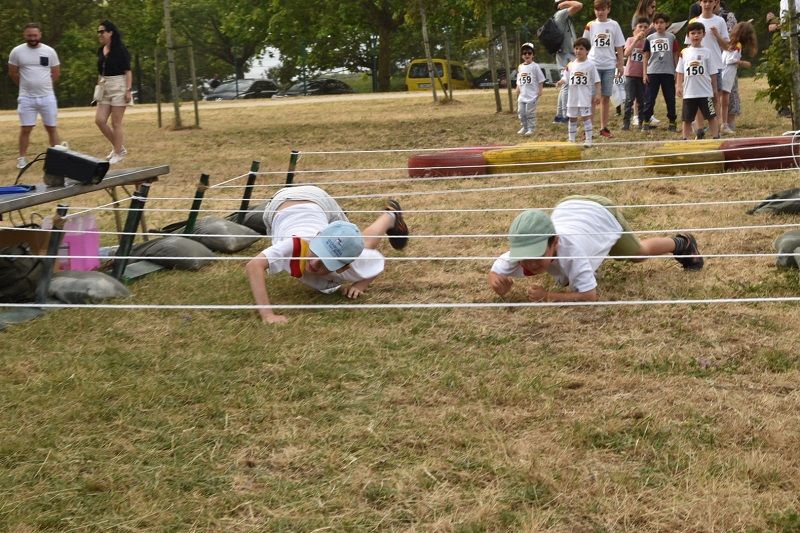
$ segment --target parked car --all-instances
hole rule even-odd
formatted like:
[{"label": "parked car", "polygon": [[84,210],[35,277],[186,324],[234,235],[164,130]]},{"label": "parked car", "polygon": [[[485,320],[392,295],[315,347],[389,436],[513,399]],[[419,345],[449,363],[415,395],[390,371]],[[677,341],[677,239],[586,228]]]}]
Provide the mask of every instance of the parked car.
[{"label": "parked car", "polygon": [[[468,68],[462,63],[458,61],[450,61],[449,68],[445,68],[448,60],[435,58],[432,61],[434,65],[435,73],[435,78],[438,82],[437,89],[446,90],[452,85],[452,89],[467,89],[472,88],[472,75]],[[414,59],[408,66],[405,84],[407,91],[427,91],[431,89],[430,77],[426,59]]]},{"label": "parked car", "polygon": [[265,79],[241,79],[226,82],[221,84],[206,95],[204,99],[208,101],[240,99],[248,98],[269,98],[276,94],[278,90],[277,84],[271,80]]},{"label": "parked car", "polygon": [[355,93],[354,89],[344,82],[333,78],[315,78],[317,79],[296,82],[290,86],[278,92],[276,96],[282,97],[286,96],[319,95],[325,95],[346,94]]},{"label": "parked car", "polygon": [[[474,88],[488,89],[492,88],[491,71],[487,70],[474,80]],[[497,81],[500,88],[507,88],[507,78],[504,68],[497,68],[496,73]],[[512,77],[512,88],[516,88],[516,76],[517,72],[515,68],[511,71]]]}]

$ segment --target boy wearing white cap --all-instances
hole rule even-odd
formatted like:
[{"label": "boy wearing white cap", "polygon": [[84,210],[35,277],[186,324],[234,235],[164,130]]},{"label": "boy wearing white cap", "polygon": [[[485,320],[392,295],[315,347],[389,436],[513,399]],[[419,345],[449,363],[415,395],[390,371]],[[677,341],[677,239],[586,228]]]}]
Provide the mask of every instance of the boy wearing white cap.
[{"label": "boy wearing white cap", "polygon": [[[345,214],[333,198],[320,188],[313,186],[300,186],[280,189],[265,208],[264,219],[268,234],[272,235],[272,245],[248,262],[245,268],[256,305],[270,305],[264,274],[288,273],[303,283],[324,293],[340,291],[350,299],[358,298],[384,269],[384,257],[376,249],[384,235],[389,235],[390,245],[396,249],[405,248],[409,232],[399,204],[396,200],[387,200],[384,212],[362,234],[356,226],[348,221]],[[261,308],[259,312],[263,323],[285,323],[288,319],[268,308]]]},{"label": "boy wearing white cap", "polygon": [[[521,213],[513,222],[509,230],[510,250],[495,260],[488,277],[489,285],[500,296],[507,294],[513,286],[513,277],[535,276],[546,271],[553,276],[560,286],[570,286],[571,292],[549,291],[538,285],[528,288],[528,294],[530,301],[569,302],[598,300],[595,273],[606,256],[654,256],[672,253],[685,270],[701,270],[704,262],[698,250],[695,238],[690,234],[679,234],[674,237],[658,237],[639,240],[633,233],[628,223],[610,199],[600,196],[571,196],[564,199],[555,207],[550,215],[539,209],[529,209]],[[644,261],[644,257],[632,261]]]},{"label": "boy wearing white cap", "polygon": [[522,62],[517,68],[517,85],[516,90],[518,98],[518,116],[521,126],[517,134],[528,136],[532,135],[536,126],[536,110],[538,99],[542,92],[545,78],[541,68],[533,61],[534,53],[534,44],[527,42],[521,45]]}]

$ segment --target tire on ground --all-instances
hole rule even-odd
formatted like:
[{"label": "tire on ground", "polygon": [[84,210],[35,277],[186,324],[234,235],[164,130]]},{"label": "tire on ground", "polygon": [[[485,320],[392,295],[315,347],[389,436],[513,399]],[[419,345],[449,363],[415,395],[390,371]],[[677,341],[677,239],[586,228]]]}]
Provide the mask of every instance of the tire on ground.
[{"label": "tire on ground", "polygon": [[654,148],[645,159],[644,164],[653,168],[658,174],[673,174],[684,173],[695,174],[724,172],[725,168],[724,164],[725,158],[724,153],[720,148],[722,141],[714,139],[715,140],[700,140],[692,142],[668,142]]},{"label": "tire on ground", "polygon": [[563,142],[532,142],[510,147],[484,151],[484,156],[489,167],[489,172],[493,174],[526,173],[533,173],[560,169],[566,167],[570,162],[581,161],[581,146],[575,143]]},{"label": "tire on ground", "polygon": [[433,177],[456,176],[467,176],[482,175],[487,173],[487,164],[483,154],[484,148],[466,148],[447,151],[412,155],[408,161],[408,173],[410,177]]},{"label": "tire on ground", "polygon": [[800,146],[795,145],[793,136],[781,136],[755,139],[735,139],[723,141],[721,147],[725,154],[725,170],[772,169],[795,168],[800,160]]}]

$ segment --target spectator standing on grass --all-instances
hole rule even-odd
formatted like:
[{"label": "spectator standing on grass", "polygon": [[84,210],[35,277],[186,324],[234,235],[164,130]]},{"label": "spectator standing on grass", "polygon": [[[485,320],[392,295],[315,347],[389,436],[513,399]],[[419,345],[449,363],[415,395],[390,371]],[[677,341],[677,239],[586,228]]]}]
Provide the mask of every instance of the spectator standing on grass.
[{"label": "spectator standing on grass", "polygon": [[660,89],[667,108],[667,117],[669,121],[669,131],[673,132],[677,131],[676,121],[677,117],[675,101],[675,69],[680,53],[675,35],[666,30],[670,20],[669,16],[663,13],[655,13],[653,21],[656,32],[647,36],[644,47],[643,72],[643,79],[646,89],[645,101],[641,127],[644,131],[649,130],[656,100]]},{"label": "spectator standing on grass", "polygon": [[517,83],[516,90],[518,98],[518,115],[521,127],[517,134],[528,136],[532,135],[536,126],[536,110],[538,99],[542,92],[545,78],[538,64],[533,61],[534,53],[534,47],[532,43],[526,42],[521,47],[522,62],[517,69]]},{"label": "spectator standing on grass", "polygon": [[26,42],[17,46],[10,52],[8,61],[9,75],[13,82],[19,86],[18,105],[17,110],[20,122],[20,128],[18,144],[19,149],[16,167],[22,169],[28,164],[27,154],[31,133],[36,124],[37,116],[41,115],[43,124],[47,132],[50,146],[58,145],[60,141],[57,129],[57,102],[54,90],[54,84],[60,78],[60,65],[58,56],[55,50],[41,42],[42,32],[38,23],[27,23],[23,29],[23,38]]},{"label": "spectator standing on grass", "polygon": [[[652,23],[656,10],[656,0],[639,0],[633,15],[631,23],[631,29],[635,30],[638,23],[636,22],[642,17],[646,18]],[[654,30],[652,24],[649,29],[648,34]]]},{"label": "spectator standing on grass", "polygon": [[[557,10],[553,18],[556,23],[562,30],[564,37],[560,48],[556,55],[556,63],[561,70],[565,69],[568,63],[574,59],[573,46],[574,48],[574,42],[577,37],[575,30],[570,18],[583,8],[583,3],[575,0],[567,0],[563,1],[557,0],[555,3]],[[562,85],[558,95],[556,114],[553,123],[566,123],[570,120],[567,117],[567,101],[569,85]]]},{"label": "spectator standing on grass", "polygon": [[722,58],[723,70],[720,85],[721,132],[727,134],[735,134],[734,127],[729,122],[733,116],[729,112],[733,89],[736,85],[739,65],[750,69],[751,63],[741,58],[743,50],[752,58],[757,52],[757,40],[754,28],[750,22],[741,22],[736,24],[731,34],[729,47],[723,53]]},{"label": "spectator standing on grass", "polygon": [[[779,7],[779,15],[777,16],[771,11],[767,13],[766,18],[768,26],[768,31],[771,33],[780,29],[781,29],[782,25],[788,21],[789,7],[788,0],[780,0]],[[795,12],[800,14],[800,0],[795,0]],[[781,30],[781,35],[783,39],[788,38],[789,35],[787,30]],[[799,28],[800,30],[800,24],[798,24]]]},{"label": "spectator standing on grass", "polygon": [[[264,219],[267,232],[272,238],[272,245],[248,262],[245,269],[253,296],[257,305],[271,305],[264,274],[272,275],[285,272],[307,286],[327,294],[339,291],[348,298],[355,299],[362,295],[377,276],[383,271],[384,257],[376,250],[384,235],[388,235],[390,245],[396,249],[403,249],[408,241],[408,231],[399,202],[390,199],[386,203],[385,210],[362,234],[357,226],[349,222],[346,215],[336,201],[323,190],[314,186],[296,186],[279,190],[265,208]],[[267,307],[258,310],[263,323],[284,323],[288,320]]]},{"label": "spectator standing on grass", "polygon": [[[719,129],[714,96],[717,92],[719,75],[721,65],[713,54],[707,48],[701,47],[705,33],[705,26],[700,22],[693,22],[688,25],[688,35],[691,45],[683,50],[676,69],[676,84],[678,97],[683,99],[682,117],[683,123],[683,136],[684,140],[688,139],[692,131],[692,121],[699,114],[709,122],[709,128],[711,135],[715,138],[719,138]],[[696,138],[702,138],[698,130]]]},{"label": "spectator standing on grass", "polygon": [[[124,145],[123,119],[126,108],[132,101],[132,77],[129,53],[123,42],[122,37],[117,27],[108,20],[104,20],[97,29],[98,39],[101,45],[97,52],[98,84],[102,89],[102,94],[96,102],[97,106],[95,118],[95,123],[102,133],[112,144],[112,151],[106,156],[110,164],[120,163],[128,153]],[[110,116],[111,126],[107,125]]]},{"label": "spectator standing on grass", "polygon": [[[627,59],[624,72],[625,80],[625,90],[626,96],[622,130],[630,130],[633,108],[635,103],[640,116],[644,107],[643,54],[645,38],[650,27],[650,20],[645,17],[640,17],[634,30],[633,36],[628,38],[625,43],[623,55]],[[641,115],[639,124],[643,123],[643,119]]]},{"label": "spectator standing on grass", "polygon": [[[729,44],[729,34],[726,21],[721,17],[715,14],[714,11],[718,6],[718,0],[700,0],[700,4],[701,12],[699,16],[689,21],[690,25],[695,22],[703,24],[705,33],[701,45],[704,49],[705,47],[713,57],[720,69],[716,74],[721,74],[722,56],[722,50],[727,49]],[[695,126],[697,137],[702,139],[705,133],[702,127],[703,122],[699,113],[696,118]],[[714,97],[715,103],[718,109],[718,88],[715,81]],[[685,40],[686,45],[692,44],[688,31]],[[715,80],[719,81],[719,75]]]},{"label": "spectator standing on grass", "polygon": [[588,57],[596,67],[601,81],[600,122],[600,135],[607,138],[613,137],[609,129],[610,99],[613,89],[614,78],[623,74],[623,51],[625,39],[619,24],[608,16],[611,10],[611,0],[594,0],[594,10],[597,18],[586,25],[582,36],[588,39],[591,44],[591,49]]},{"label": "spectator standing on grass", "polygon": [[558,85],[570,84],[567,106],[568,126],[568,142],[576,142],[577,136],[578,118],[583,122],[585,139],[584,146],[591,146],[593,141],[593,126],[592,122],[595,108],[600,99],[600,80],[595,65],[587,58],[591,45],[588,39],[580,38],[575,41],[574,48],[575,59],[568,64],[562,77],[559,81]]},{"label": "spectator standing on grass", "polygon": [[695,238],[690,234],[679,234],[674,237],[657,237],[639,240],[619,209],[614,207],[614,202],[602,196],[570,196],[558,203],[550,215],[539,209],[529,209],[520,214],[512,223],[509,230],[510,251],[503,254],[492,265],[488,278],[490,288],[500,296],[506,295],[513,287],[513,278],[529,277],[548,272],[561,287],[569,287],[570,292],[545,290],[541,285],[534,285],[527,290],[530,301],[563,302],[596,301],[598,297],[596,271],[607,256],[643,256],[631,261],[640,262],[648,256],[674,254],[677,261],[687,270],[700,270],[705,263],[698,250]]}]

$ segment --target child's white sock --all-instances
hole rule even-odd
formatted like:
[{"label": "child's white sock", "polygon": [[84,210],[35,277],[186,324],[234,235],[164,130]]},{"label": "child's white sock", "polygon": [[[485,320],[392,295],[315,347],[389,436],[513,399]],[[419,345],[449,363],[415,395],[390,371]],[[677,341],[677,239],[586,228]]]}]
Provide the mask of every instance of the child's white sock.
[{"label": "child's white sock", "polygon": [[576,140],[577,128],[577,121],[574,121],[570,120],[568,124],[568,138],[569,142],[575,142]]},{"label": "child's white sock", "polygon": [[591,119],[585,119],[583,123],[585,135],[585,140],[589,143],[591,143],[593,139],[593,127]]}]

